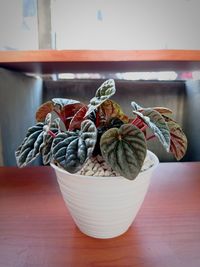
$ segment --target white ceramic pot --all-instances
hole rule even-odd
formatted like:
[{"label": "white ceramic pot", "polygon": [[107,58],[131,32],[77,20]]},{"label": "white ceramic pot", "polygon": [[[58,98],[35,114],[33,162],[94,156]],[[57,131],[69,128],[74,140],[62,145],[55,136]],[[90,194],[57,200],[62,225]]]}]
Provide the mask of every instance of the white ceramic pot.
[{"label": "white ceramic pot", "polygon": [[129,180],[123,177],[102,177],[86,176],[74,174],[71,174],[53,164],[51,164],[55,171],[62,195],[73,219],[80,230],[82,232],[89,236],[97,238],[112,238],[120,235],[127,231],[141,206],[147,191],[152,173],[157,166],[159,161],[156,155],[149,151],[147,152],[154,161],[154,165],[147,170],[140,173],[135,180]]}]

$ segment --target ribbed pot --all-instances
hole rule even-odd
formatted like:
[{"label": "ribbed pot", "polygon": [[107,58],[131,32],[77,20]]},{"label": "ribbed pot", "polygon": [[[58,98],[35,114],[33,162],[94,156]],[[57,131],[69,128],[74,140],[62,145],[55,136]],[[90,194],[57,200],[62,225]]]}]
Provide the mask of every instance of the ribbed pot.
[{"label": "ribbed pot", "polygon": [[150,178],[154,169],[157,167],[159,161],[155,154],[149,151],[148,152],[155,164],[147,170],[144,171],[139,174],[136,179],[131,181],[123,177],[102,177],[86,176],[74,174],[71,174],[53,164],[51,164],[55,171],[62,195],[74,221],[80,230],[82,232],[89,236],[97,238],[112,238],[120,235],[127,231],[134,219],[144,199],[150,182]]}]

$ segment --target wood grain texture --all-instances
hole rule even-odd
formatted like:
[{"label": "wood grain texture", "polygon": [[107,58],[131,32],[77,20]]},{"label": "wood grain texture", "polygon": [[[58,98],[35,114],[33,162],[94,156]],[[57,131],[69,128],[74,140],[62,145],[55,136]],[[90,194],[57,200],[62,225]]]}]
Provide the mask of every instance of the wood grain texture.
[{"label": "wood grain texture", "polygon": [[81,233],[74,224],[62,199],[53,170],[49,167],[27,167],[23,169],[18,169],[14,167],[0,167],[0,267],[7,267],[81,267],[93,266],[98,267],[162,267],[200,267],[200,162],[197,163],[161,163],[155,173],[144,203],[134,223],[126,233],[119,237],[107,240],[100,240],[88,237]]},{"label": "wood grain texture", "polygon": [[173,70],[195,70],[200,68],[200,50],[38,50],[36,51],[0,51],[0,67],[4,67],[20,71],[34,73],[57,73],[71,71],[85,72],[90,71],[94,72],[97,71],[133,71]]}]

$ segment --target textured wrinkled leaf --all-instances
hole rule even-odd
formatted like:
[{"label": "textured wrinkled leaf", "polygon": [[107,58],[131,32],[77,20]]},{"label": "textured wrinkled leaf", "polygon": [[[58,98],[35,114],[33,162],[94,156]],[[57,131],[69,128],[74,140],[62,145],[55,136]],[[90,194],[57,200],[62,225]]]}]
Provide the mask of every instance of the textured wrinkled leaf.
[{"label": "textured wrinkled leaf", "polygon": [[168,115],[173,113],[172,110],[164,107],[155,107],[151,108],[163,115],[165,114]]},{"label": "textured wrinkled leaf", "polygon": [[91,156],[96,143],[97,134],[97,130],[93,122],[89,120],[86,120],[81,123],[81,130],[78,132],[72,132],[68,131],[64,133],[59,133],[53,141],[52,147],[53,149],[52,153],[55,161],[66,170],[70,172],[70,173],[74,173],[80,170],[87,159]]},{"label": "textured wrinkled leaf", "polygon": [[88,110],[86,114],[87,117],[91,112],[92,112],[97,109],[97,107],[101,105],[102,103],[108,99],[113,95],[114,95],[116,90],[115,87],[115,83],[113,79],[108,79],[110,80],[107,80],[98,88],[96,92],[95,97],[94,97],[90,100],[90,104],[88,106]]},{"label": "textured wrinkled leaf", "polygon": [[134,111],[142,110],[143,108],[135,102],[133,101],[132,100],[131,105]]},{"label": "textured wrinkled leaf", "polygon": [[71,120],[69,126],[68,130],[71,131],[72,131],[76,129],[80,129],[81,127],[81,125],[82,121],[86,118],[84,118],[86,113],[88,109],[88,107],[86,106],[84,106],[78,110]]},{"label": "textured wrinkled leaf", "polygon": [[[43,139],[43,143],[41,149],[42,158],[44,165],[46,165],[50,163],[52,159],[52,145],[54,138],[55,137],[52,137],[49,133],[45,132],[44,131]],[[59,129],[57,128],[51,127],[50,130],[53,134],[57,135],[59,133]]]},{"label": "textured wrinkled leaf", "polygon": [[79,101],[70,99],[62,98],[53,98],[52,101],[54,104],[54,105],[58,105],[62,108],[65,106],[72,104],[79,103]]},{"label": "textured wrinkled leaf", "polygon": [[60,117],[57,112],[53,111],[50,113],[48,113],[45,119],[45,124],[48,125],[49,128],[52,127],[58,128],[61,131],[65,131],[67,130],[65,125],[63,121],[60,118]]},{"label": "textured wrinkled leaf", "polygon": [[121,108],[117,103],[112,100],[109,99],[104,102],[99,106],[98,110],[100,118],[100,124],[103,124],[107,122],[112,118],[117,118],[124,122],[124,123],[128,123],[129,122],[129,118],[123,112]]},{"label": "textured wrinkled leaf", "polygon": [[129,124],[125,124],[118,128],[112,128],[105,132],[101,137],[100,144],[102,155],[105,160],[112,168],[112,169],[126,178],[132,180],[136,178],[140,171],[146,156],[147,147],[146,146],[146,141],[143,133],[136,126]]},{"label": "textured wrinkled leaf", "polygon": [[16,160],[19,167],[23,167],[27,165],[35,159],[40,153],[41,148],[43,143],[43,129],[44,123],[40,123],[40,122],[34,126],[29,128],[25,138],[21,145],[18,148],[15,153]]},{"label": "textured wrinkled leaf", "polygon": [[163,117],[160,113],[150,108],[145,108],[147,109],[144,109],[142,113],[141,113],[137,111],[133,111],[133,113],[139,116],[149,127],[162,144],[166,150],[168,152],[169,152],[170,146],[170,132],[168,126]]},{"label": "textured wrinkled leaf", "polygon": [[100,118],[98,110],[92,112],[87,116],[87,120],[88,119],[94,122],[95,126],[98,128],[100,125]]},{"label": "textured wrinkled leaf", "polygon": [[[149,109],[152,109],[160,113],[161,114],[172,114],[172,110],[169,109],[164,107],[152,107]],[[137,103],[133,101],[132,100],[131,105],[134,111],[138,111],[141,112],[147,109],[148,110],[149,108],[144,108],[137,104]]]},{"label": "textured wrinkled leaf", "polygon": [[93,156],[101,155],[100,142],[101,137],[103,133],[107,131],[108,129],[113,128],[119,128],[124,124],[120,119],[116,118],[111,118],[107,125],[105,125],[101,127],[97,128],[97,141],[93,152]]},{"label": "textured wrinkled leaf", "polygon": [[186,152],[187,148],[187,138],[179,124],[172,119],[168,117],[164,116],[166,122],[167,122],[170,132],[171,139],[170,148],[170,153],[171,151],[177,160],[178,160],[182,159]]},{"label": "textured wrinkled leaf", "polygon": [[52,112],[54,108],[54,105],[52,101],[48,101],[46,102],[40,106],[36,112],[36,116],[35,114],[36,120],[38,122],[44,122],[47,115],[47,114]]}]

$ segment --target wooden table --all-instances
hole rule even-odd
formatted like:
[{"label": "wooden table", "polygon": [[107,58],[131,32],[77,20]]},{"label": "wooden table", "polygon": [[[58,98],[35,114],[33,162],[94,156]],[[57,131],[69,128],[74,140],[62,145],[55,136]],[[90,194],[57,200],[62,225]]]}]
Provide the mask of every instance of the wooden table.
[{"label": "wooden table", "polygon": [[106,267],[180,267],[200,267],[200,163],[161,163],[155,173],[143,206],[131,228],[123,235],[114,239],[103,240],[87,237],[79,231],[73,222],[62,200],[53,170],[49,167],[28,167],[20,170],[14,167],[0,167],[0,267],[81,267]]}]

